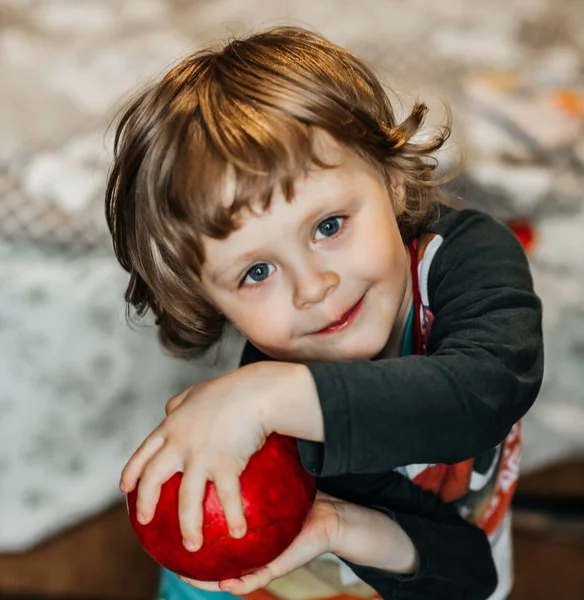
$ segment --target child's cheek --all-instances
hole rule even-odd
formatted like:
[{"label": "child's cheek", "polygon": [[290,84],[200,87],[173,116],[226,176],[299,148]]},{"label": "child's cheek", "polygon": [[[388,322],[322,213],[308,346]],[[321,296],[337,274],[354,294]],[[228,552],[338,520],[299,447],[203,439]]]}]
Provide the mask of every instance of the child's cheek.
[{"label": "child's cheek", "polygon": [[286,303],[280,299],[274,299],[267,303],[257,301],[246,314],[242,314],[238,328],[254,345],[272,349],[270,353],[288,349],[293,335],[292,322],[292,316],[286,308],[291,306],[290,302]]},{"label": "child's cheek", "polygon": [[347,260],[346,264],[354,275],[359,275],[362,279],[371,283],[375,283],[382,279],[397,277],[405,265],[405,258],[400,254],[403,254],[403,245],[401,248],[395,248],[388,240],[375,235],[364,239],[360,245],[358,252],[354,252]]}]

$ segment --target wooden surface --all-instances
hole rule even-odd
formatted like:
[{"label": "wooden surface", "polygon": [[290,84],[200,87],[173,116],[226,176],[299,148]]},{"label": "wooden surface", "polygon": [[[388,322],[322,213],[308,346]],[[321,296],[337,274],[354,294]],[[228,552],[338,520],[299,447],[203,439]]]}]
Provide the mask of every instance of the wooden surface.
[{"label": "wooden surface", "polygon": [[79,595],[103,598],[138,600],[151,598],[156,588],[158,573],[157,566],[143,551],[130,527],[124,503],[22,555],[0,555],[0,593],[41,593],[53,596],[66,595]]}]

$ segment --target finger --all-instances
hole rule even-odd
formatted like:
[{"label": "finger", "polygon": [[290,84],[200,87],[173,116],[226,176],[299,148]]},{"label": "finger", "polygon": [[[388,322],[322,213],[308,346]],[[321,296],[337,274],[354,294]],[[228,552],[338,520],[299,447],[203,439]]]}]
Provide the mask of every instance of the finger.
[{"label": "finger", "polygon": [[222,507],[232,537],[236,538],[240,538],[244,536],[246,532],[246,522],[242,505],[239,475],[235,474],[230,474],[216,479],[214,483],[216,487],[218,497]]},{"label": "finger", "polygon": [[150,461],[145,467],[138,486],[136,506],[137,516],[140,523],[145,524],[151,521],[154,515],[159,498],[162,485],[172,477],[176,472],[181,470],[182,466],[181,462],[176,454],[163,447]]},{"label": "finger", "polygon": [[327,549],[320,544],[315,544],[312,540],[303,538],[302,532],[282,554],[269,564],[257,571],[237,579],[226,580],[219,583],[219,588],[235,595],[243,595],[265,587],[275,579],[281,578],[304,565],[324,553]]},{"label": "finger", "polygon": [[165,412],[167,416],[172,412],[183,402],[191,388],[188,389],[170,398],[167,402],[165,406]]},{"label": "finger", "polygon": [[207,476],[205,471],[201,469],[187,468],[184,473],[179,492],[179,521],[185,547],[190,551],[196,551],[202,546],[203,540],[202,532],[203,516],[203,508],[202,506],[206,488],[207,480]]},{"label": "finger", "polygon": [[219,583],[219,590],[230,593],[238,596],[251,593],[259,589],[265,588],[273,580],[281,576],[276,574],[271,570],[270,566],[266,566],[255,572],[237,579],[226,580]]},{"label": "finger", "polygon": [[134,489],[143,472],[145,467],[156,453],[161,449],[165,442],[165,439],[157,429],[149,435],[133,454],[124,468],[121,475],[120,482],[120,490],[124,493],[128,493]]},{"label": "finger", "polygon": [[190,579],[186,577],[179,575],[179,578],[184,582],[190,585],[199,589],[212,592],[216,592],[221,591],[217,582],[211,582],[201,581]]}]

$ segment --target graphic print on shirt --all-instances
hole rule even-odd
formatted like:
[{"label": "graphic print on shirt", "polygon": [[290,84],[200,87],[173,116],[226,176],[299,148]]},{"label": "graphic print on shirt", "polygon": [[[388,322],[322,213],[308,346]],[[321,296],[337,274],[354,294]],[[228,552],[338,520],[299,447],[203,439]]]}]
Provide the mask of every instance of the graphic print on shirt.
[{"label": "graphic print on shirt", "polygon": [[[423,464],[409,465],[398,470],[422,489],[438,494],[445,502],[453,502],[465,519],[481,527],[489,537],[493,536],[502,524],[508,511],[518,478],[521,447],[521,425],[519,421],[513,427],[504,441],[496,447],[478,456],[456,464]],[[429,234],[419,239],[411,248],[413,285],[416,289],[414,295],[414,306],[418,337],[414,342],[415,354],[426,354],[432,325],[434,318],[429,306],[428,277],[432,261],[443,240],[438,234]]]}]

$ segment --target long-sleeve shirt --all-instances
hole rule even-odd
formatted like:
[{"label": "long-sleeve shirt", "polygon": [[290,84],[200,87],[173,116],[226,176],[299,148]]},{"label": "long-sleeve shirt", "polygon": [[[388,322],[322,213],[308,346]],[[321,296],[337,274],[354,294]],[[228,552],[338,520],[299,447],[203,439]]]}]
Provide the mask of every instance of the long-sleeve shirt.
[{"label": "long-sleeve shirt", "polygon": [[[352,565],[356,573],[386,598],[487,598],[496,585],[492,560],[485,558],[490,549],[484,532],[459,517],[456,510],[428,492],[424,492],[407,477],[410,466],[459,463],[489,453],[501,443],[533,403],[540,389],[543,371],[543,351],[540,302],[534,291],[528,263],[522,248],[512,232],[489,216],[473,210],[456,210],[442,206],[440,219],[424,234],[425,253],[417,271],[423,305],[433,315],[425,355],[375,360],[306,363],[315,381],[324,422],[324,443],[298,440],[299,453],[306,469],[320,478],[319,488],[334,495],[383,510],[399,523],[413,541],[421,558],[418,573],[405,578]],[[241,363],[270,359],[247,343]]]}]

